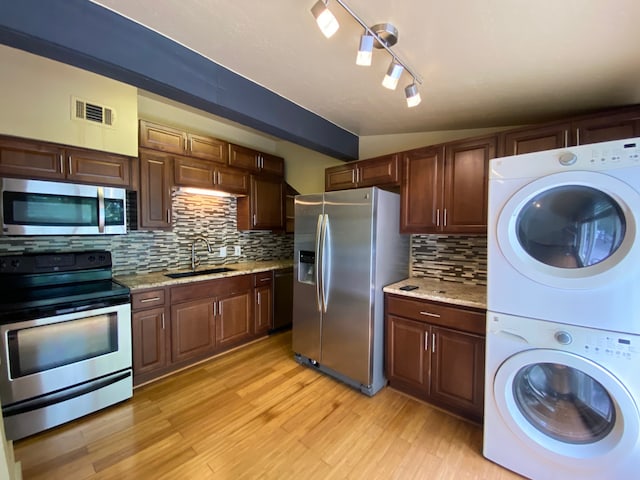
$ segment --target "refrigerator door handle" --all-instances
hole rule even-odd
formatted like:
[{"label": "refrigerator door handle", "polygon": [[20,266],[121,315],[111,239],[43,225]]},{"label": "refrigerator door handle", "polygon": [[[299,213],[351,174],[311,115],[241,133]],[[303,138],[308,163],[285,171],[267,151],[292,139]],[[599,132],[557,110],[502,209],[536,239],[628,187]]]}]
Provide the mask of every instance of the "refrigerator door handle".
[{"label": "refrigerator door handle", "polygon": [[323,215],[319,213],[317,222],[315,244],[315,266],[314,264],[316,302],[318,311],[323,312],[321,301],[322,275],[321,271],[322,267],[322,261],[321,240],[323,233],[322,229],[323,227]]},{"label": "refrigerator door handle", "polygon": [[322,313],[326,313],[328,308],[330,284],[329,282],[331,266],[330,260],[331,260],[330,248],[331,244],[331,234],[329,218],[328,214],[323,214],[321,246],[320,247],[322,253],[321,256],[321,279],[322,277],[320,293],[321,292]]}]

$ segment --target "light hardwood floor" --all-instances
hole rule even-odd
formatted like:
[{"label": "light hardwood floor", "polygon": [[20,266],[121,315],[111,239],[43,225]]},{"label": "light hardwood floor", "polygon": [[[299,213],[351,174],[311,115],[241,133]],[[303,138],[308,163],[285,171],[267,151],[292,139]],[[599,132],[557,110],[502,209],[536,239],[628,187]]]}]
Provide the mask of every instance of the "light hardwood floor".
[{"label": "light hardwood floor", "polygon": [[456,479],[488,479],[505,480],[523,478],[484,459],[481,453],[482,429],[388,388],[370,398],[293,360],[290,332],[284,332],[137,389],[131,400],[71,423],[15,443],[16,459],[22,461],[24,479],[234,479]]}]

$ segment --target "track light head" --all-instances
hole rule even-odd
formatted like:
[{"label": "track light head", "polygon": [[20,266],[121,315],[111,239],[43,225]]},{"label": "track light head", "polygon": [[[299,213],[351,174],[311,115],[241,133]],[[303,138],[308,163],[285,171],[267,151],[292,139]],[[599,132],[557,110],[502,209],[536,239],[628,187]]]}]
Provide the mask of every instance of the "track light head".
[{"label": "track light head", "polygon": [[395,61],[395,58],[391,63],[383,80],[382,85],[386,88],[393,90],[397,89],[396,88],[404,68],[402,65]]},{"label": "track light head", "polygon": [[326,38],[330,38],[339,28],[339,24],[335,16],[327,7],[327,0],[318,0],[311,9],[311,12],[315,18],[318,26]]},{"label": "track light head", "polygon": [[366,33],[361,36],[360,45],[357,55],[356,62],[357,65],[366,66],[370,66],[372,62],[372,57],[374,42],[374,37]]},{"label": "track light head", "polygon": [[421,102],[421,97],[414,79],[414,82],[405,88],[405,94],[408,107],[413,107],[419,105]]}]

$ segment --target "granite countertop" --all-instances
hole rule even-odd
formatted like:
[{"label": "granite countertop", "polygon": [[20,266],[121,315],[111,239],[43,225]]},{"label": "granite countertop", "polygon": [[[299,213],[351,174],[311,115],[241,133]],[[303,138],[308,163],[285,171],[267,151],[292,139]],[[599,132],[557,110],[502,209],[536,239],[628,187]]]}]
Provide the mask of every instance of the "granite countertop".
[{"label": "granite countertop", "polygon": [[258,261],[219,265],[211,265],[201,266],[195,271],[219,267],[225,267],[233,269],[232,271],[179,278],[171,278],[164,275],[168,273],[174,273],[189,272],[189,269],[175,270],[140,274],[120,275],[114,276],[114,280],[128,287],[132,290],[137,290],[162,287],[215,279],[281,269],[292,267],[294,261],[290,260],[274,260],[272,261]]},{"label": "granite countertop", "polygon": [[[486,309],[486,286],[453,282],[443,281],[427,278],[411,277],[401,281],[384,287],[383,292],[388,293],[429,300],[482,309]],[[414,285],[419,287],[417,289],[409,291],[399,290],[406,285]]]}]

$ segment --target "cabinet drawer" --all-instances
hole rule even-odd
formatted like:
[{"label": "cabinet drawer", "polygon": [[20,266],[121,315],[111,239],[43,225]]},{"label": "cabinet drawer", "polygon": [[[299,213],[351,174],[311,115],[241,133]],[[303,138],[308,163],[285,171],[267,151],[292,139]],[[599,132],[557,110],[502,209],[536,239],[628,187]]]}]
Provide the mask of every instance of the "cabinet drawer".
[{"label": "cabinet drawer", "polygon": [[428,323],[435,325],[442,326],[477,334],[484,335],[485,331],[485,321],[486,316],[484,312],[465,309],[460,307],[447,306],[442,304],[428,301],[418,300],[391,295],[387,295],[387,299],[386,303],[387,313]]},{"label": "cabinet drawer", "polygon": [[159,306],[163,306],[165,303],[165,289],[156,289],[142,292],[135,292],[131,294],[132,302],[132,310],[137,310],[150,308]]},{"label": "cabinet drawer", "polygon": [[242,275],[212,280],[189,283],[184,285],[173,287],[171,289],[171,304],[203,298],[212,298],[221,295],[226,295],[250,290],[252,287],[252,275]]},{"label": "cabinet drawer", "polygon": [[273,271],[268,271],[266,272],[261,272],[254,274],[254,285],[255,287],[272,285],[273,279]]}]

